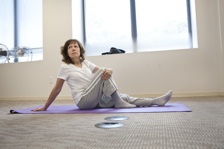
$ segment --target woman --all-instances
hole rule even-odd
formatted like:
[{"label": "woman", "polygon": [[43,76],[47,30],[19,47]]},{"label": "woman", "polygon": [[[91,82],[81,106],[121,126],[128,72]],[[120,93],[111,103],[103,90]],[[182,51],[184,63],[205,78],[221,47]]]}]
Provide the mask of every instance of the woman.
[{"label": "woman", "polygon": [[97,66],[89,61],[85,59],[84,55],[85,51],[82,45],[78,40],[74,39],[69,39],[71,40],[66,41],[63,47],[61,47],[61,53],[63,57],[62,61],[66,64],[62,64],[59,70],[56,83],[49,96],[48,99],[43,107],[34,109],[33,111],[44,111],[48,109],[48,108],[58,95],[62,88],[65,80],[69,86],[71,90],[72,96],[74,100],[76,105],[81,109],[107,108],[111,107],[120,108],[133,108],[137,106],[149,106],[154,105],[163,106],[170,100],[172,95],[172,91],[170,91],[166,94],[157,98],[139,98],[131,97],[127,95],[123,94],[119,95],[117,91],[118,90],[117,86],[111,76],[113,72],[112,69],[106,68],[101,68]]}]

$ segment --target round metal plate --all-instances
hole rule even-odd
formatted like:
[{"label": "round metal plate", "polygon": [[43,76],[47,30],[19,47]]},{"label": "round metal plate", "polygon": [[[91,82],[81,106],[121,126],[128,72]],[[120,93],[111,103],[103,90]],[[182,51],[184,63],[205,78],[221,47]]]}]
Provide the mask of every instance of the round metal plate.
[{"label": "round metal plate", "polygon": [[124,124],[117,122],[101,122],[103,123],[99,123],[95,125],[97,128],[115,128],[124,126]]},{"label": "round metal plate", "polygon": [[127,120],[129,118],[125,116],[112,116],[110,117],[106,117],[105,120],[116,120],[114,121],[121,120]]}]

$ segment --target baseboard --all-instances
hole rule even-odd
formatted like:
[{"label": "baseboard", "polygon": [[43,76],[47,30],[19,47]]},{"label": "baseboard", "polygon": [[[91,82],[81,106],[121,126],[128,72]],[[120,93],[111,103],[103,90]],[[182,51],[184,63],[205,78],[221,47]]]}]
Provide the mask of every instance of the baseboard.
[{"label": "baseboard", "polygon": [[[173,93],[172,97],[205,97],[220,96],[224,96],[224,92],[202,92],[200,93]],[[157,97],[163,95],[161,94],[130,94],[131,96],[138,97]]]},{"label": "baseboard", "polygon": [[[0,100],[47,100],[48,97],[6,97],[4,98],[0,98]],[[72,100],[72,97],[70,96],[58,96],[56,100]]]},{"label": "baseboard", "polygon": [[[224,96],[224,92],[203,92],[199,93],[173,93],[173,96],[171,97],[205,97],[220,96]],[[0,100],[47,100],[48,97],[0,97]],[[137,97],[157,97],[163,95],[161,94],[129,94],[130,96]],[[56,100],[72,100],[72,97],[70,96],[58,96]]]}]

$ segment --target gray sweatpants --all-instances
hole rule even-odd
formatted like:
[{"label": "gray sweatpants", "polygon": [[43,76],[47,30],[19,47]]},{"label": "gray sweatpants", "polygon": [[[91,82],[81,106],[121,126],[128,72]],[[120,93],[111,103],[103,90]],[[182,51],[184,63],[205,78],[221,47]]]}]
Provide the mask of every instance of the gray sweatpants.
[{"label": "gray sweatpants", "polygon": [[[111,78],[107,80],[103,80],[102,81],[101,76],[104,70],[103,68],[100,68],[94,75],[92,79],[88,85],[86,90],[84,91],[80,100],[78,104],[76,105],[80,108],[78,109],[85,109],[104,108],[114,107],[114,102],[111,96],[114,92],[118,90],[117,86],[112,78]],[[137,106],[149,106],[151,103],[151,99],[149,98],[140,98],[132,97],[126,94],[121,94],[119,95],[121,99],[129,103],[133,104]]]},{"label": "gray sweatpants", "polygon": [[102,81],[101,76],[104,70],[104,68],[100,68],[94,75],[88,86],[85,91],[84,91],[80,100],[78,104],[76,105],[80,108],[78,109],[93,109],[99,107],[113,107],[114,105],[111,95],[113,93],[118,89],[117,86],[112,78],[111,78],[107,80],[103,80]]}]

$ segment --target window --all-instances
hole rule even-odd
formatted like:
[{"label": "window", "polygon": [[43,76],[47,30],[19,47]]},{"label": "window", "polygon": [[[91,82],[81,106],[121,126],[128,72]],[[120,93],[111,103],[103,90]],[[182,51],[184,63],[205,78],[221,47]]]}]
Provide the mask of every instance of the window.
[{"label": "window", "polygon": [[0,1],[0,43],[6,45],[10,48],[13,48],[14,42],[14,22],[14,7],[13,3],[14,4],[12,0],[3,0],[5,1]]},{"label": "window", "polygon": [[[85,10],[85,14],[86,24],[85,23],[86,35],[85,48],[88,49],[95,49],[98,53],[99,54],[103,52],[108,51],[111,46],[113,46],[127,49],[131,49],[132,40],[131,38],[131,34],[130,29],[131,31],[130,22],[130,8],[126,6],[130,5],[129,4],[129,0],[94,0],[86,0]],[[89,51],[87,49],[87,55]],[[96,4],[100,4],[101,5],[96,5]]]},{"label": "window", "polygon": [[137,39],[138,51],[153,50],[170,49],[189,48],[191,47],[189,39],[188,28],[188,22],[187,9],[186,0],[151,0],[147,1],[143,0],[136,0],[136,5]]},{"label": "window", "polygon": [[[0,43],[6,46],[9,50],[9,56],[10,62],[15,62],[34,61],[43,59],[43,42],[42,11],[42,0],[4,0],[0,2],[0,21]],[[1,55],[0,60],[4,58]]]},{"label": "window", "polygon": [[[134,52],[153,51],[179,49],[188,49],[194,47],[193,42],[192,28],[196,26],[192,20],[192,16],[194,11],[194,0],[121,0],[80,0],[81,12],[82,19],[81,20],[83,28],[82,29],[82,36],[79,36],[80,40],[84,43],[87,55],[101,55],[101,53],[109,51],[111,47],[116,47],[124,50],[128,53]],[[73,7],[77,7],[77,5],[73,5]],[[194,32],[196,34],[195,29]]]}]

